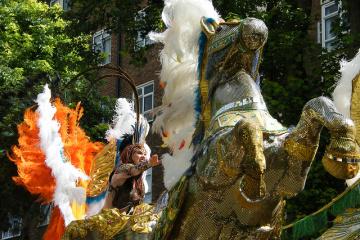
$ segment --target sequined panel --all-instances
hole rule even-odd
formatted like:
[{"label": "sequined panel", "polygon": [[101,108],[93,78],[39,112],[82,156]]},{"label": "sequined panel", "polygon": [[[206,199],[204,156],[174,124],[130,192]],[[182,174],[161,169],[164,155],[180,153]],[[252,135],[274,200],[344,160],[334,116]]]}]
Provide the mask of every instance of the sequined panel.
[{"label": "sequined panel", "polygon": [[[108,209],[104,209],[98,214],[90,217],[84,220],[73,221],[66,229],[66,231],[62,238],[63,240],[80,239],[98,239],[109,240],[114,238],[114,236],[119,234],[125,236],[139,236],[139,239],[147,239],[147,236],[142,236],[137,234],[147,234],[151,233],[152,229],[159,217],[159,213],[153,213],[153,207],[147,204],[141,204],[136,207],[131,215],[125,214],[116,208]],[[121,239],[127,239],[126,237]]]}]

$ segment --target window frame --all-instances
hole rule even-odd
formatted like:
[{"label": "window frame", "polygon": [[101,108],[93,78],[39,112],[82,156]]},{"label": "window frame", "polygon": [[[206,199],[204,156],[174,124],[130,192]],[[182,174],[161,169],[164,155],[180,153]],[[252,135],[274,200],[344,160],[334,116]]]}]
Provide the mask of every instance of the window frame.
[{"label": "window frame", "polygon": [[[140,109],[140,113],[144,115],[146,118],[148,122],[152,122],[154,119],[153,115],[154,105],[155,105],[154,102],[155,88],[154,79],[143,84],[136,86],[136,90],[142,89],[142,91],[141,96],[139,93],[139,101],[143,101],[140,104],[140,105],[142,109]],[[145,97],[152,95],[152,104],[151,109],[144,112],[144,105],[145,107],[144,101]],[[150,86],[151,86],[152,84],[153,88],[152,92],[145,94],[144,95],[144,91],[145,87]],[[151,116],[151,119],[145,116],[147,113],[151,113],[148,115]],[[134,93],[133,95],[133,99],[135,99]]]},{"label": "window frame", "polygon": [[[106,54],[106,58],[100,63],[101,66],[106,65],[111,63],[112,53],[111,54],[112,44],[112,36],[111,32],[106,31],[105,29],[101,29],[93,34],[92,41],[92,47],[94,52],[99,52],[105,54]],[[105,41],[107,41],[108,39],[110,43],[109,52],[106,52],[105,49]],[[98,45],[98,42],[95,42],[95,38],[100,37],[100,42]],[[100,44],[100,51],[98,51],[97,46],[99,46]]]},{"label": "window frame", "polygon": [[[140,106],[141,106],[140,113],[143,114],[146,118],[148,122],[152,122],[154,120],[153,115],[154,106],[155,86],[154,80],[152,80],[137,86],[136,87],[137,92],[140,88],[141,90],[141,94],[137,94],[139,95],[139,101],[141,101]],[[145,194],[144,199],[145,202],[150,203],[152,202],[152,168],[149,169],[145,171],[145,178],[148,186],[148,190]],[[152,105],[150,110],[147,110],[145,113],[144,110],[145,103],[144,101],[146,96],[151,96]],[[148,93],[144,94],[144,91],[146,87],[151,86],[152,84],[152,91]],[[147,116],[151,116],[151,119],[145,116],[146,113],[151,113]],[[135,96],[133,93],[133,100],[135,100]]]},{"label": "window frame", "polygon": [[61,8],[65,11],[69,10],[70,9],[69,5],[69,1],[71,0],[50,0],[49,5],[50,7],[56,4],[59,4]]},{"label": "window frame", "polygon": [[[332,49],[332,46],[328,46],[327,48],[326,44],[329,43],[333,42],[336,38],[336,36],[326,39],[326,30],[325,32],[326,24],[325,26],[326,20],[327,20],[337,16],[340,16],[340,10],[341,4],[340,2],[338,3],[334,0],[330,1],[328,1],[324,2],[321,6],[321,22],[320,26],[321,32],[321,41],[322,47],[327,49],[330,50]],[[325,13],[326,9],[337,4],[337,11],[334,12],[326,15]]]}]

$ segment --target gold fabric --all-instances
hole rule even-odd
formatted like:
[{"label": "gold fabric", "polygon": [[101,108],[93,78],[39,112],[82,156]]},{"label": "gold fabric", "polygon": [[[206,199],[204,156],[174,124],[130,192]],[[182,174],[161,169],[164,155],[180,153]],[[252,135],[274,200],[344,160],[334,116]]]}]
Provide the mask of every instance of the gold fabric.
[{"label": "gold fabric", "polygon": [[111,239],[116,235],[123,231],[132,231],[138,233],[147,234],[152,231],[152,227],[159,217],[159,214],[154,213],[154,208],[150,205],[143,203],[134,208],[133,214],[125,214],[116,208],[108,209],[104,209],[98,214],[90,217],[84,220],[73,221],[66,229],[65,233],[62,238],[62,240],[83,239],[90,235],[97,236],[98,239],[106,240]]}]

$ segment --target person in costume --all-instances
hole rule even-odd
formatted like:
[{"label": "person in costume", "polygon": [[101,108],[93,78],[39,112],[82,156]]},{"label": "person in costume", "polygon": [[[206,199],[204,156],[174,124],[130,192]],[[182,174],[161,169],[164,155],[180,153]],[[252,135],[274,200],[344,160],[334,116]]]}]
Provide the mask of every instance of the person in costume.
[{"label": "person in costume", "polygon": [[136,206],[143,201],[145,194],[144,178],[143,177],[144,171],[161,163],[155,153],[148,162],[146,155],[146,149],[143,144],[131,144],[126,147],[121,154],[121,162],[114,170],[110,176],[107,196],[105,201],[104,208],[110,208],[115,207],[126,212],[130,210],[132,206]]}]

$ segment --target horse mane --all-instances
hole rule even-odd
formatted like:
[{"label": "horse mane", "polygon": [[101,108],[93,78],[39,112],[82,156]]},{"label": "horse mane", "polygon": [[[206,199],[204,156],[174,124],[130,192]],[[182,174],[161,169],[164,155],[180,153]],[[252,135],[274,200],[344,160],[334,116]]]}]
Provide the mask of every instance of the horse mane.
[{"label": "horse mane", "polygon": [[209,0],[166,0],[162,14],[162,18],[167,28],[163,33],[156,33],[153,32],[149,34],[150,38],[158,42],[162,42],[164,46],[160,54],[160,58],[162,66],[160,77],[162,83],[165,87],[160,110],[152,126],[154,131],[162,135],[163,142],[169,147],[172,153],[163,155],[162,160],[164,168],[164,184],[167,189],[171,189],[174,184],[178,181],[183,174],[191,165],[190,161],[193,155],[193,146],[191,146],[192,137],[194,133],[200,104],[197,96],[199,81],[197,72],[199,52],[199,45],[198,43],[201,31],[200,21],[202,16],[210,17],[218,21],[220,17]]},{"label": "horse mane", "polygon": [[360,73],[360,48],[355,57],[350,61],[342,60],[340,63],[341,67],[340,72],[341,72],[341,76],[337,83],[332,95],[333,97],[334,103],[340,113],[349,118],[350,118],[351,95],[352,93],[352,82],[355,77]]},{"label": "horse mane", "polygon": [[[340,72],[341,72],[341,76],[337,83],[332,95],[333,97],[334,103],[339,112],[345,116],[351,119],[351,105],[353,89],[353,81],[356,76],[360,73],[360,48],[358,52],[353,59],[349,61],[343,60],[340,63],[341,67]],[[360,172],[354,178],[346,180],[347,185],[350,186],[356,182],[360,177]],[[358,129],[360,126],[356,126]]]}]

